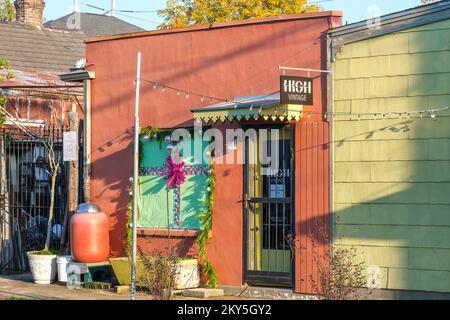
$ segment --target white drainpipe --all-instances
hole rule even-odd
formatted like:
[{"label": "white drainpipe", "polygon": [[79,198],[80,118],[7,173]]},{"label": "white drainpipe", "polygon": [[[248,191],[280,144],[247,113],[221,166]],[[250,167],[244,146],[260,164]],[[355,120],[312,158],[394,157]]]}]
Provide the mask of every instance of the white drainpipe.
[{"label": "white drainpipe", "polygon": [[84,143],[84,158],[83,179],[84,183],[83,186],[84,200],[86,203],[90,202],[90,188],[91,166],[91,80],[87,79],[89,80],[84,80]]},{"label": "white drainpipe", "polygon": [[75,69],[69,73],[60,75],[59,78],[65,82],[70,82],[83,83],[84,91],[84,129],[83,127],[84,135],[83,162],[83,193],[85,202],[90,202],[90,189],[91,167],[91,114],[92,110],[91,101],[91,82],[95,77],[95,72],[82,69]]},{"label": "white drainpipe", "polygon": [[[335,209],[334,200],[334,156],[334,146],[335,134],[334,132],[335,118],[333,115],[334,111],[334,54],[332,45],[332,41],[331,37],[327,34],[327,69],[333,71],[328,75],[327,82],[328,108],[327,107],[328,115],[327,119],[330,123],[329,130],[329,140],[330,144],[329,153],[329,170],[330,174],[329,179],[329,197],[330,219],[330,234],[329,238],[331,247],[333,245]],[[332,249],[331,252],[332,255]]]},{"label": "white drainpipe", "polygon": [[73,12],[80,12],[79,7],[79,0],[73,0]]},{"label": "white drainpipe", "polygon": [[111,16],[115,16],[116,5],[116,1],[115,0],[111,0]]}]

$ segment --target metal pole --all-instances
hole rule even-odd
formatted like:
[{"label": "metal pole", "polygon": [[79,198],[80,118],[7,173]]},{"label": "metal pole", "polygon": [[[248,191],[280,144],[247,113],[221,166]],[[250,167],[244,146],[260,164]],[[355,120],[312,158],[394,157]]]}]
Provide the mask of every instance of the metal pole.
[{"label": "metal pole", "polygon": [[73,3],[74,9],[73,7],[73,12],[78,12],[76,13],[80,12],[79,7],[79,0],[74,0]]},{"label": "metal pole", "polygon": [[315,69],[305,68],[289,67],[279,66],[279,69],[282,70],[287,70],[300,71],[311,72],[326,73],[331,74],[332,72],[331,70],[327,70]]},{"label": "metal pole", "polygon": [[84,130],[84,135],[83,156],[84,158],[83,163],[83,195],[85,203],[89,203],[91,199],[90,194],[91,162],[91,81],[91,79],[84,80],[84,122],[83,126]]},{"label": "metal pole", "polygon": [[116,2],[117,1],[113,0],[111,2],[111,16],[115,17],[113,16],[115,16],[116,6]]},{"label": "metal pole", "polygon": [[132,234],[132,257],[131,280],[131,300],[135,300],[136,290],[136,277],[137,243],[137,234],[138,200],[138,186],[139,164],[139,135],[140,131],[139,122],[139,100],[140,94],[141,72],[141,53],[139,52],[137,56],[137,73],[135,85],[136,85],[135,115],[135,123],[134,146],[134,162],[133,185],[133,211]]}]

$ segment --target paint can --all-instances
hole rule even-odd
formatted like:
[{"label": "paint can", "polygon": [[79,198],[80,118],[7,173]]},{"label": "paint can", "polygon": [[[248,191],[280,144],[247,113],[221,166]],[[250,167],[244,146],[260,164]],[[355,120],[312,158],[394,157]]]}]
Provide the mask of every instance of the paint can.
[{"label": "paint can", "polygon": [[70,262],[73,262],[73,258],[70,256],[58,256],[57,259],[57,265],[58,281],[61,282],[67,282],[68,280],[67,272],[67,268]]}]

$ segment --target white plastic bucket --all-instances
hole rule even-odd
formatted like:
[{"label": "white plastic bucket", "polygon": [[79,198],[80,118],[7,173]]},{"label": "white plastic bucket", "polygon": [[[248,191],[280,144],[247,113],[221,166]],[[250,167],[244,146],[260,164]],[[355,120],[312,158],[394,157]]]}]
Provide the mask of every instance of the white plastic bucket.
[{"label": "white plastic bucket", "polygon": [[73,258],[70,256],[58,256],[57,259],[58,282],[67,282],[68,279],[67,274],[67,268],[69,264],[69,263],[73,261]]}]

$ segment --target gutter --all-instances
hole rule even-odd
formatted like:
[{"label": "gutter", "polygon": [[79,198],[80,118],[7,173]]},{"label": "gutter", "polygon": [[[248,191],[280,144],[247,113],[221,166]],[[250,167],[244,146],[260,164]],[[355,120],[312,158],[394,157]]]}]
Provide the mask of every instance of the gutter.
[{"label": "gutter", "polygon": [[379,25],[374,28],[372,20],[365,20],[332,29],[329,33],[333,41],[331,46],[337,47],[352,43],[409,29],[416,27],[450,19],[450,0],[444,0],[442,1],[434,2],[427,5],[422,5],[409,9],[381,16],[379,21]]},{"label": "gutter", "polygon": [[85,113],[84,118],[84,124],[83,128],[84,132],[83,165],[83,185],[84,201],[82,202],[89,203],[90,201],[90,189],[91,167],[91,80],[93,79],[84,80],[84,99],[85,105],[84,109]]},{"label": "gutter", "polygon": [[180,33],[200,31],[205,31],[215,29],[258,24],[284,22],[294,20],[299,20],[314,19],[328,17],[342,17],[344,12],[338,11],[321,11],[319,12],[276,16],[261,18],[257,18],[242,20],[236,20],[227,22],[223,22],[201,25],[184,27],[164,30],[156,30],[146,31],[124,34],[93,37],[89,37],[85,39],[85,43],[93,43],[106,41],[119,40],[151,36],[164,35]]},{"label": "gutter", "polygon": [[82,82],[84,90],[84,117],[83,134],[84,138],[83,159],[83,190],[84,202],[89,203],[90,201],[90,189],[91,167],[91,83],[95,78],[95,72],[82,69],[77,69],[67,74],[63,74],[59,76],[62,81],[69,82]]},{"label": "gutter", "polygon": [[331,36],[327,33],[327,69],[333,71],[328,75],[327,82],[328,109],[327,111],[330,116],[327,118],[329,122],[329,141],[330,145],[329,152],[329,196],[330,224],[329,228],[330,256],[330,258],[333,253],[332,249],[334,236],[334,217],[335,213],[334,198],[334,142],[335,138],[334,133],[334,122],[335,120],[333,115],[334,109],[334,62],[334,56]]}]

